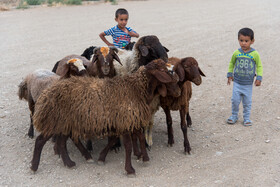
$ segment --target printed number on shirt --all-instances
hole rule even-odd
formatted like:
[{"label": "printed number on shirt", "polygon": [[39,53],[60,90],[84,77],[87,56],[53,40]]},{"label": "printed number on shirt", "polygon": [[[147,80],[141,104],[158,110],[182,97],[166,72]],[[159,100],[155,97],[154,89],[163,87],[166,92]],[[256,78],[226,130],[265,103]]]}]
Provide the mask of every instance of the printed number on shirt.
[{"label": "printed number on shirt", "polygon": [[242,59],[239,61],[239,67],[241,68],[245,67],[247,69],[249,65],[249,60],[245,59],[246,60]]}]

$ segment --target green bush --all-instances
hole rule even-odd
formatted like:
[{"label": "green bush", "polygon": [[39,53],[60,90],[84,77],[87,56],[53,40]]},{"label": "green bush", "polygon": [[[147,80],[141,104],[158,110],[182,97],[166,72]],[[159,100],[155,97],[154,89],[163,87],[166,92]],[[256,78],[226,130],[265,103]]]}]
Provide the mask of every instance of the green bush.
[{"label": "green bush", "polygon": [[117,5],[117,0],[105,0],[106,3],[108,1],[112,3],[110,4]]},{"label": "green bush", "polygon": [[65,2],[63,3],[70,5],[81,5],[82,4],[82,0],[65,0]]},{"label": "green bush", "polygon": [[63,3],[63,0],[47,0],[47,3],[51,5],[53,4],[51,3]]},{"label": "green bush", "polygon": [[42,2],[42,0],[26,0],[27,4],[30,5],[40,5]]}]

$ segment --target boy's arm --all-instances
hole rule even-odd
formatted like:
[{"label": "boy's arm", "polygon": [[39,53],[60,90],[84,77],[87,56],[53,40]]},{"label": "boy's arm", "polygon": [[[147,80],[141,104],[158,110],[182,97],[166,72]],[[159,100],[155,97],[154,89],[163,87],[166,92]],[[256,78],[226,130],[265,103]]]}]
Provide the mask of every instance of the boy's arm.
[{"label": "boy's arm", "polygon": [[99,34],[99,36],[102,40],[102,41],[108,45],[109,46],[115,46],[112,44],[105,38],[106,34],[103,32]]},{"label": "boy's arm", "polygon": [[139,36],[139,34],[133,31],[128,31],[128,33],[131,37],[135,37],[138,38]]},{"label": "boy's arm", "polygon": [[233,71],[236,59],[236,55],[235,52],[232,56],[231,60],[229,64],[227,76],[228,79],[227,84],[230,85],[230,83],[233,79]]},{"label": "boy's arm", "polygon": [[256,67],[256,71],[257,75],[255,83],[256,86],[260,86],[261,84],[263,72],[263,69],[262,62],[261,62],[259,53],[257,53],[255,57]]},{"label": "boy's arm", "polygon": [[139,35],[136,31],[132,30],[129,26],[127,29],[128,30],[128,34],[132,37],[134,37],[138,38],[139,36]]}]

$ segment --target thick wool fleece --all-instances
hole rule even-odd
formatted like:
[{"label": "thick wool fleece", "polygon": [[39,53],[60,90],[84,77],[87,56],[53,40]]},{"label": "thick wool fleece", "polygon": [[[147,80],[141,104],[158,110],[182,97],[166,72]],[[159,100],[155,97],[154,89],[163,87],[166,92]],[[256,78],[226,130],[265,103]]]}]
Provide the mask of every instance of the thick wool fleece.
[{"label": "thick wool fleece", "polygon": [[115,134],[120,134],[133,129],[147,126],[151,118],[150,106],[147,103],[147,94],[148,80],[146,76],[145,68],[140,68],[136,73],[122,77],[115,77],[111,79],[100,79],[89,77],[74,77],[59,81],[50,88],[44,91],[39,98],[35,106],[35,111],[33,120],[35,128],[45,136],[56,134],[70,135],[77,141],[79,137],[84,138],[95,136],[102,136],[112,134],[112,129]]}]

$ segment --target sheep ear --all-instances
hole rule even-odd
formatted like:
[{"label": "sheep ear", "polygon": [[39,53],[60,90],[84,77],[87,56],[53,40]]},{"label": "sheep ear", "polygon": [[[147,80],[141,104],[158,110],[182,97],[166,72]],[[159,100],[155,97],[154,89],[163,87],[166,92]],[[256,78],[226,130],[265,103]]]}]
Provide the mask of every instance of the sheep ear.
[{"label": "sheep ear", "polygon": [[169,51],[164,45],[163,48],[164,48],[166,52],[170,52]]},{"label": "sheep ear", "polygon": [[157,88],[159,93],[162,97],[166,97],[167,93],[167,90],[165,85],[164,84],[160,84],[162,85],[158,86],[158,88]]},{"label": "sheep ear", "polygon": [[181,63],[178,63],[175,71],[179,77],[179,80],[182,81],[184,80],[185,76],[185,71]]},{"label": "sheep ear", "polygon": [[207,77],[205,75],[199,67],[198,68],[200,75],[205,76],[203,77]]},{"label": "sheep ear", "polygon": [[170,75],[167,74],[169,73],[158,71],[154,71],[156,72],[152,73],[160,82],[164,83],[168,83],[172,82],[172,77],[171,79]]},{"label": "sheep ear", "polygon": [[149,52],[147,47],[142,45],[139,45],[139,48],[142,56],[147,56]]},{"label": "sheep ear", "polygon": [[60,71],[56,73],[59,74],[61,77],[61,79],[70,77],[69,73],[68,73],[70,69],[70,65],[68,64],[64,64],[60,70]]}]

